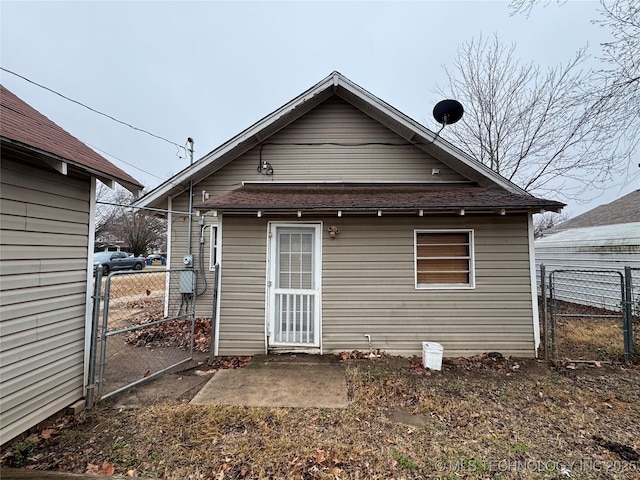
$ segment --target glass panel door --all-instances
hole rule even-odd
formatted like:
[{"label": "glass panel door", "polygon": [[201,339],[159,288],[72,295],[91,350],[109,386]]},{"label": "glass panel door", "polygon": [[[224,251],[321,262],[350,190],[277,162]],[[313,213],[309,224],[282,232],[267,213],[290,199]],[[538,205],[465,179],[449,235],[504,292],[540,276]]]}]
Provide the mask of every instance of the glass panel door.
[{"label": "glass panel door", "polygon": [[277,227],[275,238],[275,257],[272,262],[275,267],[273,286],[274,288],[272,300],[272,332],[271,343],[278,345],[300,344],[307,345],[317,345],[317,338],[316,297],[317,293],[316,264],[318,260],[315,248],[316,226],[311,227]]}]

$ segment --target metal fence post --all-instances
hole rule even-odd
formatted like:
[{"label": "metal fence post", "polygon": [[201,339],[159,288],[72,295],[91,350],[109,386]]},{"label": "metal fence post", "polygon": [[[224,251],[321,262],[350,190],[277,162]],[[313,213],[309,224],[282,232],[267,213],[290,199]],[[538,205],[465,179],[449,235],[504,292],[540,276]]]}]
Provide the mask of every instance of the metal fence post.
[{"label": "metal fence post", "polygon": [[106,359],[107,337],[107,326],[109,315],[109,301],[111,281],[111,274],[106,278],[103,298],[104,302],[103,309],[103,315],[102,324],[100,328],[101,338],[101,347],[99,369],[97,385],[97,396],[99,400],[102,396],[102,393],[104,384],[105,364]]},{"label": "metal fence post", "polygon": [[549,353],[548,330],[547,303],[546,276],[546,269],[544,264],[540,265],[541,296],[542,318],[542,328],[543,334],[544,356],[545,360],[549,360]]},{"label": "metal fence post", "polygon": [[623,297],[622,303],[623,307],[624,317],[624,354],[625,362],[629,362],[634,354],[633,323],[632,283],[632,275],[630,266],[625,266],[624,280]]},{"label": "metal fence post", "polygon": [[86,389],[86,406],[88,409],[93,408],[95,391],[95,380],[96,364],[98,332],[102,286],[102,265],[100,264],[96,268],[95,282],[93,296],[93,304],[91,324],[89,361],[88,370],[88,383]]},{"label": "metal fence post", "polygon": [[551,341],[551,354],[553,359],[557,359],[558,355],[557,343],[555,311],[556,309],[556,303],[554,293],[554,284],[553,277],[554,271],[549,273],[549,279],[550,317]]}]

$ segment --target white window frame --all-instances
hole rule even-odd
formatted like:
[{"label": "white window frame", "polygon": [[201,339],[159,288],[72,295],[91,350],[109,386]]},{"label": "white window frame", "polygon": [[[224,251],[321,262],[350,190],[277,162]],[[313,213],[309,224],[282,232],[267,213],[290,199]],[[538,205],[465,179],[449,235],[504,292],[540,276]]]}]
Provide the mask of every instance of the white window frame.
[{"label": "white window frame", "polygon": [[[456,289],[465,289],[463,290],[475,289],[476,285],[475,280],[475,238],[473,229],[414,229],[414,280],[416,289],[429,289],[433,290]],[[469,266],[469,283],[461,284],[434,283],[430,284],[418,283],[418,234],[422,233],[430,234],[451,233],[467,233],[469,241],[469,254],[468,258]]]},{"label": "white window frame", "polygon": [[210,229],[210,238],[209,261],[209,271],[215,271],[215,265],[219,258],[218,251],[218,225],[216,224],[209,225]]}]

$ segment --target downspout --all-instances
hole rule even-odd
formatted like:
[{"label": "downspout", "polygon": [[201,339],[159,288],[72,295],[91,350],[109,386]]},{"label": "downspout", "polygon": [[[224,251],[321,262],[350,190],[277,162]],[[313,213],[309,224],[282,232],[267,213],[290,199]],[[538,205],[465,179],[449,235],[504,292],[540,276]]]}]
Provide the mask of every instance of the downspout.
[{"label": "downspout", "polygon": [[527,212],[528,232],[529,261],[530,271],[531,303],[532,301],[532,314],[534,349],[534,354],[535,358],[538,358],[538,352],[540,345],[540,323],[538,305],[537,280],[536,276],[534,235],[533,216],[532,212]]},{"label": "downspout", "polygon": [[219,264],[216,263],[214,266],[215,269],[214,274],[214,281],[213,294],[211,323],[212,323],[210,343],[210,353],[209,360],[212,364],[217,352],[218,325],[217,318],[218,289],[219,275]]}]

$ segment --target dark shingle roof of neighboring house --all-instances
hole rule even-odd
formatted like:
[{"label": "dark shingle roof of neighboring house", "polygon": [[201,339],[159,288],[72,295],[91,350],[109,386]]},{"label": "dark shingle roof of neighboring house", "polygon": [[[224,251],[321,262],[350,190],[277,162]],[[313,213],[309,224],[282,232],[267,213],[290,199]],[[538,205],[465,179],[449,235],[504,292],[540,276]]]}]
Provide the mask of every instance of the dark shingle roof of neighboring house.
[{"label": "dark shingle roof of neighboring house", "polygon": [[5,87],[0,84],[0,135],[4,145],[9,144],[26,149],[34,153],[60,160],[97,176],[116,181],[131,191],[142,190],[143,186],[135,179],[100,155],[52,121],[19,98]]},{"label": "dark shingle roof of neighboring house", "polygon": [[640,222],[640,189],[632,192],[618,199],[607,204],[601,205],[561,224],[557,225],[550,233],[576,228],[581,228],[603,226],[628,223]]},{"label": "dark shingle roof of neighboring house", "polygon": [[257,183],[247,184],[232,191],[212,198],[206,202],[196,205],[195,208],[236,212],[262,210],[287,211],[298,210],[314,211],[323,210],[413,210],[440,211],[468,209],[469,210],[488,210],[559,209],[563,207],[562,203],[510,192],[505,190],[474,185],[389,184],[289,184]]}]

